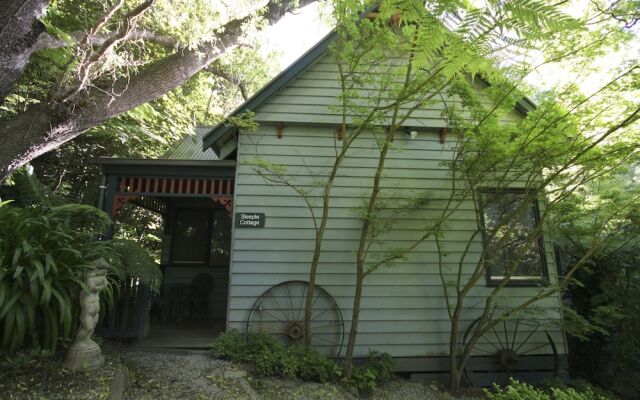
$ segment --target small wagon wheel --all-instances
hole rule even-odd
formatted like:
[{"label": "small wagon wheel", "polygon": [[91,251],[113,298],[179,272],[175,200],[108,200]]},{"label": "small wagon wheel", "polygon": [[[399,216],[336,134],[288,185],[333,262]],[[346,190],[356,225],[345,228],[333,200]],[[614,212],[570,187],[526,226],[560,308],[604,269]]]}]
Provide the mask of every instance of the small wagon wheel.
[{"label": "small wagon wheel", "polygon": [[[246,333],[253,333],[263,332],[273,335],[286,344],[304,344],[305,326],[305,307],[309,284],[305,281],[286,281],[268,289],[256,300],[250,312],[246,325]],[[313,310],[311,319],[312,347],[330,357],[339,357],[342,349],[344,337],[344,324],[341,312],[332,296],[319,285],[315,285],[313,293]]]},{"label": "small wagon wheel", "polygon": [[[501,321],[478,338],[472,353],[493,358],[492,363],[488,368],[483,368],[494,375],[494,383],[501,385],[507,385],[510,378],[521,369],[520,362],[523,356],[538,355],[544,355],[553,357],[553,373],[556,378],[559,372],[559,359],[556,345],[549,333],[543,329],[540,321],[516,318]],[[480,320],[479,317],[469,325],[463,337],[463,349],[467,345]],[[471,386],[479,386],[478,382],[474,382],[474,375],[471,368],[467,365],[465,369],[465,377]]]}]

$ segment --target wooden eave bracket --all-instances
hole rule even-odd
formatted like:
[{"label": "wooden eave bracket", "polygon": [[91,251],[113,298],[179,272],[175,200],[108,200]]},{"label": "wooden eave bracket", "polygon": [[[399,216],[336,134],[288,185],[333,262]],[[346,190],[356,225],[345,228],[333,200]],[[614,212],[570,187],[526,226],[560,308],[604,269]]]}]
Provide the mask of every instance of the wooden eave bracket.
[{"label": "wooden eave bracket", "polygon": [[448,133],[447,128],[441,128],[439,131],[439,138],[440,144],[445,144],[446,137],[447,133]]},{"label": "wooden eave bracket", "polygon": [[338,140],[341,141],[344,139],[344,132],[343,127],[342,125],[338,125],[336,128],[336,135]]},{"label": "wooden eave bracket", "polygon": [[284,124],[283,122],[279,122],[276,124],[276,128],[277,138],[280,139],[283,137]]}]

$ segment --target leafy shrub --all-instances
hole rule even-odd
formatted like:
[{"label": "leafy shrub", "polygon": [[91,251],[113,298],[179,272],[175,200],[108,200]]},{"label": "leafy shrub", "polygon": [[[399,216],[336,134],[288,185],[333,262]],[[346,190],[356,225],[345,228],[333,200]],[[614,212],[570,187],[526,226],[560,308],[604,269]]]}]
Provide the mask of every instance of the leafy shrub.
[{"label": "leafy shrub", "polygon": [[538,389],[528,384],[519,382],[513,379],[507,386],[503,387],[496,385],[494,385],[495,392],[492,392],[485,390],[488,400],[550,400],[550,396]]},{"label": "leafy shrub", "polygon": [[[103,232],[109,225],[110,221],[107,215],[91,206],[72,204],[47,208],[38,207],[20,208],[13,207],[6,202],[0,204],[0,328],[0,354],[11,356],[19,351],[38,352],[44,350],[55,351],[59,339],[69,338],[76,327],[79,304],[78,300],[84,275],[89,263],[101,257],[110,260],[111,248],[109,243],[94,240],[95,236]],[[115,263],[110,276],[112,280],[120,271]]]},{"label": "leafy shrub", "polygon": [[327,358],[315,350],[311,350],[300,346],[293,346],[289,348],[290,355],[292,360],[299,360],[298,377],[307,381],[315,381],[326,382],[335,380],[340,378],[343,374],[342,368],[334,361]]},{"label": "leafy shrub", "polygon": [[65,202],[56,196],[49,188],[42,184],[33,172],[33,168],[28,165],[25,167],[17,170],[10,175],[0,186],[0,197],[4,199],[12,199],[17,207],[26,207],[38,205],[45,205],[50,206],[63,204]]},{"label": "leafy shrub", "polygon": [[378,384],[384,382],[391,380],[394,376],[395,364],[391,356],[387,353],[382,353],[370,350],[368,359],[365,364],[358,366],[353,369],[351,381],[348,383],[359,392],[373,392]]},{"label": "leafy shrub", "polygon": [[607,400],[607,397],[596,394],[589,388],[583,391],[579,392],[572,388],[550,388],[549,393],[525,383],[522,383],[516,380],[511,380],[508,386],[502,387],[494,385],[495,392],[485,390],[488,400]]},{"label": "leafy shrub", "polygon": [[342,371],[338,364],[328,359],[313,349],[307,349],[301,346],[285,346],[279,341],[273,337],[263,333],[250,335],[246,338],[235,330],[221,335],[213,343],[213,353],[216,357],[234,361],[250,363],[255,367],[255,372],[260,376],[278,376],[288,378],[299,378],[304,380],[324,382],[334,380],[341,376]]},{"label": "leafy shrub", "polygon": [[218,336],[213,343],[212,348],[212,353],[214,357],[237,362],[249,362],[250,360],[247,354],[248,344],[244,336],[240,334],[237,330],[231,330]]},{"label": "leafy shrub", "polygon": [[[291,379],[298,378],[307,381],[315,381],[319,382],[338,381],[344,376],[343,368],[336,362],[327,358],[315,350],[306,348],[302,346],[286,346],[272,336],[263,333],[259,334],[251,334],[246,337],[234,329],[221,335],[213,342],[213,356],[233,361],[253,364],[256,373],[260,376],[277,376]],[[344,383],[361,392],[374,390],[377,385],[392,378],[395,365],[392,359],[388,354],[371,351],[365,364],[354,368],[351,380]]]},{"label": "leafy shrub", "polygon": [[[583,336],[569,336],[569,362],[571,375],[581,378],[612,391],[625,398],[635,399],[640,397],[640,352],[636,349],[640,348],[640,269],[640,243],[634,231],[622,236],[623,244],[609,245],[615,251],[604,251],[592,258],[589,266],[576,274],[576,279],[582,283],[570,286],[570,299],[576,313],[594,325],[603,328],[590,332]],[[570,258],[580,258],[585,252],[580,249],[570,249],[565,252],[571,254]],[[636,237],[634,241],[630,239]]]}]

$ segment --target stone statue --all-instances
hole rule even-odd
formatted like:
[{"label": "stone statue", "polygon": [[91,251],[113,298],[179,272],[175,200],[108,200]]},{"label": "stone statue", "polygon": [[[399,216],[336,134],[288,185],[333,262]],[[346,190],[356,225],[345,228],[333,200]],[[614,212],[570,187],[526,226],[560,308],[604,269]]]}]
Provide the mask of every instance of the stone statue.
[{"label": "stone statue", "polygon": [[106,277],[108,265],[106,261],[102,258],[95,261],[91,264],[91,270],[85,272],[85,281],[86,289],[81,292],[80,297],[81,312],[80,319],[80,325],[73,344],[68,353],[63,365],[66,368],[72,370],[84,370],[93,369],[103,365],[105,361],[100,348],[98,344],[91,339],[99,318],[100,302],[99,292],[107,286],[107,281]]}]

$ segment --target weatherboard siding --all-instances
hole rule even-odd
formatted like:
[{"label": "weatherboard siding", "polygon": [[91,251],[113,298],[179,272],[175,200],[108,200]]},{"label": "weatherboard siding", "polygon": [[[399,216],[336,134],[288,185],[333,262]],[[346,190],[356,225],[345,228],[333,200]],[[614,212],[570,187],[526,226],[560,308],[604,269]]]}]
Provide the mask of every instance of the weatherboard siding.
[{"label": "weatherboard siding", "polygon": [[[321,191],[315,183],[328,175],[341,142],[337,140],[335,128],[343,119],[336,105],[341,91],[336,67],[327,56],[323,56],[253,111],[260,126],[256,132],[240,132],[238,143],[234,212],[257,212],[266,214],[265,228],[256,229],[233,229],[228,312],[228,326],[243,331],[251,309],[258,297],[272,286],[288,280],[308,280],[308,271],[313,254],[315,234],[310,214],[302,198],[287,186],[269,183],[255,171],[257,160],[285,167],[287,176],[299,187],[309,192],[309,198],[317,206],[316,215],[320,215]],[[440,276],[437,265],[438,255],[435,243],[432,239],[422,243],[403,260],[392,267],[382,267],[365,279],[356,355],[365,356],[369,349],[385,351],[396,357],[423,357],[447,355],[450,324]],[[396,227],[385,236],[384,246],[388,248],[408,245],[421,235],[426,224],[438,217],[451,193],[451,175],[444,163],[451,159],[455,142],[451,134],[442,145],[435,131],[448,125],[442,113],[448,108],[462,109],[460,100],[441,92],[435,97],[440,101],[427,104],[415,112],[403,125],[419,129],[418,137],[411,141],[406,134],[399,134],[386,162],[381,197],[389,199],[383,212],[388,213],[403,205],[397,200],[425,194],[429,201],[413,212],[398,217]],[[331,294],[341,309],[345,322],[345,331],[349,330],[355,287],[355,255],[362,221],[354,213],[369,193],[379,154],[375,135],[368,131],[352,144],[332,189],[331,209],[318,270],[317,283]],[[464,201],[448,221],[442,244],[444,250],[445,281],[453,279],[466,244],[476,228],[476,205],[470,201]],[[461,326],[463,332],[479,314],[481,304],[491,290],[482,280],[468,295]],[[537,291],[531,287],[508,287],[503,291],[502,304],[517,304]],[[483,249],[479,235],[474,240],[463,263],[463,277],[469,276]],[[557,296],[540,301],[538,307],[547,320],[559,320]],[[563,335],[557,328],[547,327],[561,353],[565,352]],[[556,279],[551,246],[546,243],[545,248],[550,280]],[[544,333],[536,331],[528,345],[534,347],[546,341]],[[501,118],[506,123],[518,121],[522,116],[514,111]],[[477,355],[494,348],[492,344],[478,345]],[[284,123],[282,138],[278,138],[274,124]],[[360,88],[362,96],[358,103],[364,104],[370,92]],[[526,336],[529,332],[525,326],[520,333]],[[373,248],[372,255],[385,249]],[[358,115],[349,115],[348,122]]]},{"label": "weatherboard siding", "polygon": [[[277,138],[275,127],[264,124],[256,131],[239,135],[234,212],[260,212],[266,215],[265,227],[260,229],[234,229],[228,317],[229,328],[244,330],[249,311],[257,298],[270,287],[287,280],[307,280],[314,246],[314,232],[311,218],[302,198],[289,187],[269,183],[256,173],[255,161],[260,160],[284,166],[297,184],[309,190],[315,188],[314,181],[327,175],[336,154],[334,127],[285,125],[282,138]],[[399,357],[442,356],[447,354],[449,325],[443,291],[437,266],[437,254],[434,240],[426,240],[394,267],[382,267],[365,279],[356,355],[363,356],[372,348]],[[316,281],[334,297],[345,319],[345,330],[349,330],[355,281],[355,251],[361,222],[354,213],[368,192],[377,162],[376,142],[373,134],[368,133],[355,142],[338,174],[332,193],[330,214]],[[451,177],[443,162],[451,158],[454,143],[450,137],[443,146],[435,133],[422,132],[413,141],[403,134],[397,138],[385,168],[382,197],[404,197],[426,193],[429,199],[425,206],[399,218],[395,229],[385,236],[385,244],[394,247],[408,244],[420,236],[422,227],[438,215],[450,193]],[[451,218],[442,242],[447,252],[443,259],[448,270],[446,279],[452,279],[467,240],[475,229],[475,205],[467,200]],[[478,316],[479,304],[491,290],[483,281],[469,293],[462,326],[462,331]],[[530,287],[509,287],[504,290],[504,301],[519,302],[536,291]],[[462,267],[465,275],[469,274],[482,250],[481,240],[476,238]],[[539,303],[549,319],[559,319],[557,312],[558,298],[554,296]],[[564,352],[564,339],[559,329],[549,328],[560,352]],[[551,279],[556,280],[551,246],[546,244],[547,262]],[[544,342],[544,333],[535,333],[531,346]],[[320,206],[320,190],[310,198]],[[292,115],[284,113],[281,120],[290,121]],[[388,208],[398,207],[398,202],[390,201]]]},{"label": "weatherboard siding", "polygon": [[[338,99],[342,91],[339,75],[336,64],[331,60],[330,56],[325,55],[317,62],[313,64],[279,91],[266,102],[255,110],[255,120],[262,123],[276,123],[281,122],[311,124],[337,124],[342,122],[342,109],[335,107],[339,104]],[[413,127],[440,128],[449,126],[442,114],[448,109],[462,110],[462,102],[458,99],[443,92],[436,95],[422,107],[414,111],[404,124]],[[354,102],[364,106],[372,98],[376,98],[379,90],[375,89],[375,83],[369,83],[365,86],[355,86],[360,93],[360,99]],[[514,111],[501,117],[505,122],[517,121],[520,116]],[[347,113],[346,119],[349,123],[356,117],[362,117],[359,113],[351,111]],[[374,82],[383,82],[388,74],[372,73],[382,78]],[[409,106],[404,105],[400,108],[406,112]],[[489,98],[482,99],[489,104]]]}]

